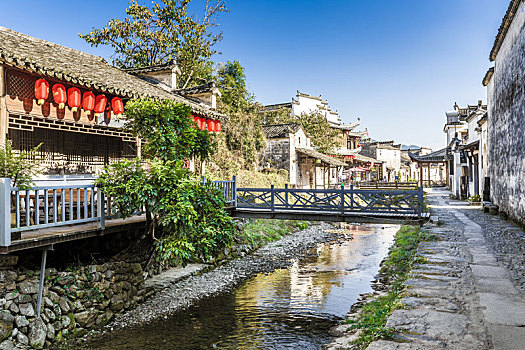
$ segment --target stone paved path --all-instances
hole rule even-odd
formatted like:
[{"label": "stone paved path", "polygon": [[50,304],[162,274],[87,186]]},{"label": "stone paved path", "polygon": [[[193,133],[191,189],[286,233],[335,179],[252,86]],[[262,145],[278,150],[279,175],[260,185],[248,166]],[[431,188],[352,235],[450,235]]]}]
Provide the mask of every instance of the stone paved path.
[{"label": "stone paved path", "polygon": [[[424,229],[439,235],[441,240],[434,242],[427,242],[420,246],[419,255],[425,258],[427,263],[416,266],[407,282],[407,295],[403,300],[407,308],[395,311],[386,324],[400,332],[400,339],[407,342],[379,341],[373,342],[367,349],[372,350],[460,349],[473,350],[491,349],[504,350],[525,350],[525,306],[523,288],[523,267],[512,266],[504,251],[508,245],[525,245],[525,234],[512,225],[494,217],[487,219],[487,215],[463,202],[448,200],[448,192],[441,190],[435,190],[427,195],[434,215],[438,216],[443,225],[430,225]],[[506,243],[498,241],[506,238],[491,234],[505,226],[515,233],[516,241]]]}]

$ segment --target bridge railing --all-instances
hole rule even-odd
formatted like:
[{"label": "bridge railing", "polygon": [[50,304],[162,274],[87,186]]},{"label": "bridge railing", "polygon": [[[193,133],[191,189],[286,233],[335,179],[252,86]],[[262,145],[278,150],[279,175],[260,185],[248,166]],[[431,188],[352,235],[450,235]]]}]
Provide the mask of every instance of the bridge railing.
[{"label": "bridge railing", "polygon": [[29,189],[21,189],[11,186],[11,180],[7,178],[0,178],[0,185],[0,241],[0,246],[7,246],[11,244],[12,234],[32,230],[93,222],[97,222],[102,230],[105,226],[105,219],[111,215],[110,207],[105,201],[109,198],[105,198],[101,190],[95,187],[93,183],[65,183],[58,185],[49,185],[35,186]]},{"label": "bridge railing", "polygon": [[228,180],[212,181],[206,180],[204,177],[202,178],[203,184],[210,184],[214,188],[218,189],[223,195],[227,206],[236,207],[237,205],[237,185],[236,176],[233,176],[232,180]]},{"label": "bridge railing", "polygon": [[309,211],[336,212],[342,215],[349,212],[395,214],[416,214],[419,218],[423,210],[423,188],[409,190],[361,189],[356,189],[352,186],[348,188],[343,187],[335,189],[291,189],[286,186],[284,189],[272,188],[237,188],[237,208],[269,210],[273,212],[278,211]]},{"label": "bridge railing", "polygon": [[362,182],[357,182],[355,185],[356,188],[365,189],[410,189],[408,190],[418,189],[418,182],[396,182],[398,181],[392,182],[370,181],[364,181]]}]

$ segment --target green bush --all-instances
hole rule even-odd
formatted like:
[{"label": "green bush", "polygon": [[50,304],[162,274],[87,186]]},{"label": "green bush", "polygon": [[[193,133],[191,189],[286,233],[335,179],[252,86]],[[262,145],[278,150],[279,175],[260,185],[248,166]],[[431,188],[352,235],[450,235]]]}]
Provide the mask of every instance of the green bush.
[{"label": "green bush", "polygon": [[128,217],[138,210],[145,209],[148,222],[148,232],[154,240],[158,258],[182,264],[196,260],[208,260],[233,243],[234,227],[233,222],[224,209],[224,200],[222,194],[217,190],[205,185],[184,167],[184,160],[195,155],[205,159],[213,149],[208,132],[195,129],[188,106],[172,102],[143,99],[129,101],[126,105],[126,128],[135,135],[145,140],[144,153],[146,160],[123,161],[106,166],[96,183],[106,195],[111,196],[122,217]]},{"label": "green bush", "polygon": [[0,148],[0,177],[5,178],[10,178],[12,187],[17,187],[21,189],[27,189],[31,188],[33,184],[32,180],[36,175],[40,174],[40,162],[36,158],[37,153],[42,144],[40,144],[34,148],[28,151],[23,151],[17,152],[13,150],[11,141],[7,141],[4,146]]}]

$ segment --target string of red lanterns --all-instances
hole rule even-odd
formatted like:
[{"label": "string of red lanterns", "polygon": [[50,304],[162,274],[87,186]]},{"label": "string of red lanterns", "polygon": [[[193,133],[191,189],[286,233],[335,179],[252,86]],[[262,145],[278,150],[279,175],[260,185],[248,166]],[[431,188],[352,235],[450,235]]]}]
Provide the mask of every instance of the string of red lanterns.
[{"label": "string of red lanterns", "polygon": [[220,132],[222,128],[220,120],[207,119],[202,117],[194,116],[193,115],[193,120],[195,123],[198,129],[203,130],[207,130],[210,132]]},{"label": "string of red lanterns", "polygon": [[[104,94],[95,96],[93,92],[87,91],[82,94],[78,88],[72,87],[66,90],[63,84],[54,84],[52,88],[53,98],[59,109],[64,109],[67,102],[72,112],[76,112],[81,107],[85,112],[89,116],[93,110],[97,117],[104,113],[108,100]],[[200,130],[207,130],[210,132],[221,132],[222,126],[220,120],[207,119],[202,117],[193,116],[193,121]],[[38,105],[42,105],[49,96],[49,83],[44,79],[38,79],[35,83],[35,88],[34,90]],[[111,105],[113,112],[117,117],[121,117],[124,111],[122,99],[118,97],[114,97],[111,101]]]},{"label": "string of red lanterns", "polygon": [[[85,111],[88,117],[94,109],[96,117],[105,112],[107,100],[104,94],[96,96],[92,93],[94,92],[86,91],[82,96],[79,89],[75,87],[69,88],[67,92],[63,84],[54,84],[52,90],[54,102],[58,104],[58,109],[64,109],[67,102],[72,112],[76,112],[81,106]],[[38,79],[35,83],[34,93],[37,100],[38,105],[42,105],[49,96],[49,83],[44,79]],[[124,110],[122,99],[118,97],[114,97],[111,102],[113,113],[119,117],[123,114]]]}]

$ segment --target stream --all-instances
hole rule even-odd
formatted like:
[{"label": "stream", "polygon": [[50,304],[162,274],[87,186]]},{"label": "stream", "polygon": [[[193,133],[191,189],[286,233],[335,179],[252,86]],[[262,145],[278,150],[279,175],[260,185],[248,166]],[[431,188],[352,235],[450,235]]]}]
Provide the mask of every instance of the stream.
[{"label": "stream", "polygon": [[233,291],[203,300],[193,307],[173,314],[166,318],[138,326],[122,329],[96,339],[87,344],[87,348],[102,349],[299,349],[320,349],[322,345],[330,341],[329,329],[342,320],[361,293],[371,292],[370,282],[378,272],[380,262],[386,255],[399,225],[347,225],[338,230],[338,240],[321,244],[316,248],[317,256],[294,261],[289,268],[276,270],[268,274],[260,274],[239,285]]}]

